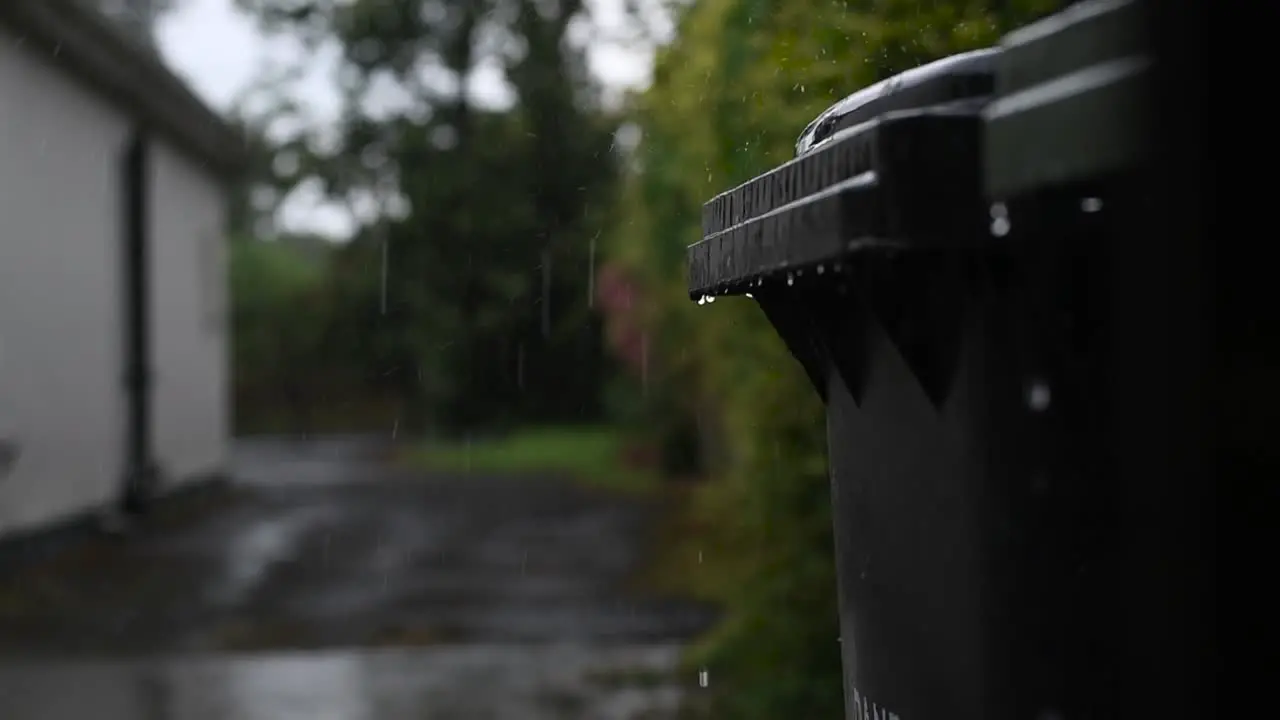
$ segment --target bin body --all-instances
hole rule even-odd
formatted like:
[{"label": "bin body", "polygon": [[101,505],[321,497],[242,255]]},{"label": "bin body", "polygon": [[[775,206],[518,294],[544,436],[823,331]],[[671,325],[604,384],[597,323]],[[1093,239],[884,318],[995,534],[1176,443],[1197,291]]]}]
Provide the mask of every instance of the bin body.
[{"label": "bin body", "polygon": [[[1124,622],[1116,594],[1124,591],[1128,561],[1121,552],[1123,527],[1108,381],[1116,363],[1105,320],[1108,257],[1073,242],[1071,218],[1065,213],[1047,223],[1033,253],[995,252],[971,260],[963,274],[936,267],[962,259],[901,256],[886,273],[899,276],[921,275],[949,282],[910,282],[902,292],[919,292],[920,283],[943,291],[952,312],[932,312],[904,297],[855,296],[842,306],[846,317],[860,317],[861,364],[830,363],[827,373],[827,417],[848,717],[941,718],[1032,718],[1105,717],[1109,685],[1124,673],[1117,665]],[[915,323],[934,339],[926,349],[940,377],[930,394],[927,367],[912,361],[905,331],[875,305],[905,304],[899,323]]]},{"label": "bin body", "polygon": [[690,296],[751,293],[826,403],[846,706],[849,720],[1102,718],[1132,712],[1150,686],[1135,679],[1176,669],[1188,652],[1166,636],[1177,626],[1159,606],[1185,585],[1176,568],[1178,528],[1147,522],[1160,513],[1160,477],[1193,479],[1204,470],[1194,388],[1175,379],[1195,372],[1204,337],[1191,316],[1170,320],[1199,303],[1184,266],[1161,265],[1145,240],[1157,202],[1145,113],[1149,66],[1141,16],[1135,2],[1087,2],[1007,37],[1000,49],[915,72],[903,102],[880,99],[869,109],[847,101],[810,124],[798,145],[801,157],[706,204],[703,240],[690,248]]}]

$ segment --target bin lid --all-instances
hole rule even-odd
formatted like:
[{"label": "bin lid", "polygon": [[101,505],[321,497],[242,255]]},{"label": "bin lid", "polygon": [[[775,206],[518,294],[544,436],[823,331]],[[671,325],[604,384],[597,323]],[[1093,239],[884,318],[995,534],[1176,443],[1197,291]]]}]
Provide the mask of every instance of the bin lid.
[{"label": "bin lid", "polygon": [[690,297],[747,293],[752,286],[791,279],[788,274],[820,273],[849,254],[876,248],[949,247],[986,237],[981,169],[982,111],[994,86],[992,73],[997,50],[982,50],[947,58],[888,79],[841,100],[808,125],[798,144],[800,156],[710,200],[703,208],[703,239],[688,248]]},{"label": "bin lid", "polygon": [[1045,19],[1009,33],[1002,42],[1003,51],[996,60],[996,98],[986,107],[985,188],[991,200],[999,200],[1039,188],[1085,180],[1139,165],[1151,151],[1146,93],[1150,67],[1144,20],[1139,3],[1134,0],[1087,0]]},{"label": "bin lid", "polygon": [[933,106],[976,98],[985,101],[993,93],[995,64],[999,49],[985,48],[947,57],[898,74],[862,89],[844,98],[820,114],[805,129],[796,142],[796,155],[802,155],[841,130],[851,127],[890,111]]}]

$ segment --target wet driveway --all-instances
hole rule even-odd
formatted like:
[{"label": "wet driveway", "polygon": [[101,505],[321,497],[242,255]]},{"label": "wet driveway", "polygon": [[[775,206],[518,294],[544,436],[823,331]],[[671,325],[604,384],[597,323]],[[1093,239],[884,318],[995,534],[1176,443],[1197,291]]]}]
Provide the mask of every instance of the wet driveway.
[{"label": "wet driveway", "polygon": [[667,718],[687,680],[675,674],[680,647],[711,619],[706,609],[675,599],[653,597],[638,590],[632,580],[642,561],[656,509],[644,501],[591,491],[545,477],[426,477],[390,467],[385,444],[336,438],[321,442],[259,440],[237,446],[234,487],[176,498],[163,506],[148,529],[126,538],[72,540],[35,562],[9,564],[0,579],[0,718],[297,718]]},{"label": "wet driveway", "polygon": [[432,649],[318,652],[287,655],[213,656],[127,662],[85,662],[0,667],[0,714],[16,720],[325,720],[558,720],[565,717],[598,720],[636,720],[674,717],[683,692],[688,692],[671,673],[680,652],[677,645],[590,647],[570,644],[545,646],[473,645]]}]

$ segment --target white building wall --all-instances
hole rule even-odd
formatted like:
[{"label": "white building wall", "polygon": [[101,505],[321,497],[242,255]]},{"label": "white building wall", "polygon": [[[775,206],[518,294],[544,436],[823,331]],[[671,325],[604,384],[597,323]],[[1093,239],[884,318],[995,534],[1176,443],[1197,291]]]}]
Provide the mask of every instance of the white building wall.
[{"label": "white building wall", "polygon": [[126,117],[0,28],[0,435],[16,443],[21,454],[8,475],[0,477],[0,535],[108,501],[117,493],[122,463],[123,416],[120,203],[116,164],[130,130]]},{"label": "white building wall", "polygon": [[177,482],[224,469],[229,431],[228,352],[226,316],[225,195],[214,179],[190,158],[160,141],[151,146],[152,289],[154,448],[161,469]]},{"label": "white building wall", "polygon": [[[126,115],[0,27],[0,440],[13,443],[21,454],[8,472],[0,465],[0,537],[116,501],[125,464],[126,392],[123,383],[123,205],[118,166],[132,127]],[[224,204],[222,190],[200,165],[157,138],[150,152],[153,412],[153,447],[161,469],[176,483],[224,468],[229,428],[225,307]]]}]

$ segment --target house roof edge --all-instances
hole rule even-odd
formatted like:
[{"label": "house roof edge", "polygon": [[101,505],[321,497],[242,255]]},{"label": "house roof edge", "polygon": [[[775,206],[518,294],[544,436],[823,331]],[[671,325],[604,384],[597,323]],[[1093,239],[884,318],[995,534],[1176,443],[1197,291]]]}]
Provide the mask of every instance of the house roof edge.
[{"label": "house roof edge", "polygon": [[109,20],[96,11],[67,0],[1,0],[0,5],[0,24],[8,25],[24,38],[24,44],[46,50],[53,64],[73,74],[124,107],[137,122],[173,141],[224,180],[240,176],[246,171],[248,156],[244,135],[222,116],[207,105],[162,60],[156,52],[112,26]]}]

